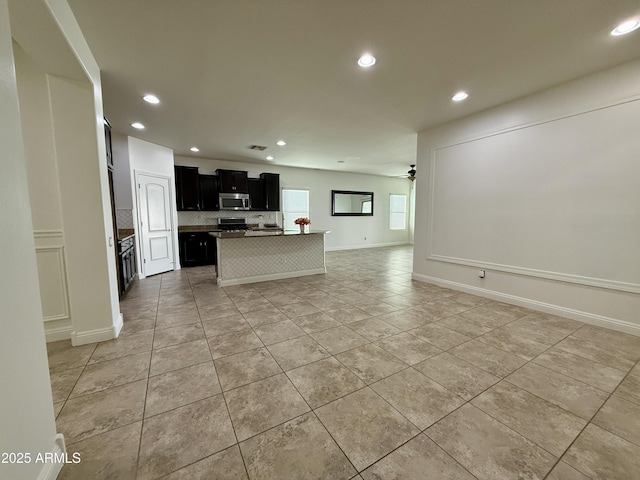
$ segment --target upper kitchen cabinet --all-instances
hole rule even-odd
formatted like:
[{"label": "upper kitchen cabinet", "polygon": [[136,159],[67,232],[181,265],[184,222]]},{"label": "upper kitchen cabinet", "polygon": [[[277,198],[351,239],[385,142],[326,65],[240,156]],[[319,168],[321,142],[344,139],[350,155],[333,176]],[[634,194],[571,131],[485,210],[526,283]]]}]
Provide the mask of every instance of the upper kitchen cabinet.
[{"label": "upper kitchen cabinet", "polygon": [[270,211],[280,211],[280,189],[279,174],[269,173],[262,173],[259,178],[264,182],[265,200],[265,210]]},{"label": "upper kitchen cabinet", "polygon": [[266,205],[265,188],[264,181],[260,178],[249,178],[248,181],[249,191],[251,210],[255,210],[262,211],[266,210]]},{"label": "upper kitchen cabinet", "polygon": [[219,210],[219,197],[218,176],[214,175],[199,175],[200,201],[200,209],[204,211],[215,211]]},{"label": "upper kitchen cabinet", "polygon": [[113,170],[114,166],[113,160],[112,145],[112,141],[111,126],[109,122],[106,118],[103,118],[104,122],[105,142],[107,162],[107,165],[109,169]]},{"label": "upper kitchen cabinet", "polygon": [[220,193],[249,193],[249,188],[248,175],[246,171],[239,171],[218,169],[217,172],[219,179],[219,183]]},{"label": "upper kitchen cabinet", "polygon": [[200,210],[200,181],[197,167],[193,167],[175,166],[176,195],[177,211]]}]

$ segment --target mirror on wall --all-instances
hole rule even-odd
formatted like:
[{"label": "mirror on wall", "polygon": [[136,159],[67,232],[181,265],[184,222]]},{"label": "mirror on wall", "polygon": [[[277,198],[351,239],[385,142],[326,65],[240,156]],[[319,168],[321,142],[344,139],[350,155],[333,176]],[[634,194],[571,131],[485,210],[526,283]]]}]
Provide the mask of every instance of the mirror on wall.
[{"label": "mirror on wall", "polygon": [[332,216],[373,216],[373,192],[352,191],[332,190]]}]

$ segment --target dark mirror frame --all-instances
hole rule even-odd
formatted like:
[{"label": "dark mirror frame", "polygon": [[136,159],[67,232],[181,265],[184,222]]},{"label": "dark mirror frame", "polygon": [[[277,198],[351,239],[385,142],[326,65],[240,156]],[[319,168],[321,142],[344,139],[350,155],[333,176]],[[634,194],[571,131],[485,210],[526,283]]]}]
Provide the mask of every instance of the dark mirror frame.
[{"label": "dark mirror frame", "polygon": [[[374,192],[355,191],[333,190],[331,192],[331,216],[373,216],[374,208]],[[336,212],[336,201],[336,194],[352,195],[365,196],[369,196],[371,200],[371,213],[365,213],[357,212],[359,213],[347,212],[348,213],[340,212]]]}]

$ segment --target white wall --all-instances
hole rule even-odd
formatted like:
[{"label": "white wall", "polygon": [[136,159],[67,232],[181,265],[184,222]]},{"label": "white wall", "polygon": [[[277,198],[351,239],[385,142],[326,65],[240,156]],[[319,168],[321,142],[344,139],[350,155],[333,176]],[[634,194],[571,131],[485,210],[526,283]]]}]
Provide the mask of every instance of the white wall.
[{"label": "white wall", "polygon": [[57,162],[55,156],[48,87],[46,75],[17,43],[14,43],[14,54],[16,65],[16,72],[20,102],[20,110],[28,175],[34,231],[62,230],[62,215],[58,182],[50,180],[58,177]]},{"label": "white wall", "polygon": [[[118,284],[114,248],[116,240],[113,228],[104,132],[101,79],[99,67],[66,0],[44,0],[59,35],[63,36],[65,43],[64,48],[68,50],[88,80],[91,93],[87,98],[85,113],[91,112],[86,125],[76,124],[77,116],[58,125],[57,130],[69,137],[69,175],[76,178],[80,175],[83,180],[81,185],[68,184],[77,196],[73,200],[73,208],[63,207],[67,242],[77,242],[78,252],[84,249],[87,261],[75,272],[77,277],[84,276],[85,283],[78,291],[93,293],[77,297],[75,302],[81,302],[83,317],[73,320],[74,330],[71,335],[72,344],[77,345],[116,338],[122,327],[122,316],[119,310]],[[66,226],[68,217],[73,217],[75,223],[71,226]],[[81,138],[77,136],[86,129],[86,135]],[[77,88],[72,98],[79,98]],[[68,112],[61,115],[62,119],[69,116]],[[74,149],[74,143],[84,147]],[[76,162],[75,171],[71,159]],[[81,237],[85,232],[86,236],[82,242]],[[56,56],[49,55],[55,62]],[[62,103],[59,111],[65,109]],[[70,177],[60,176],[68,181]],[[69,247],[69,257],[73,253]],[[55,124],[55,111],[52,118]],[[77,219],[86,219],[82,223]]]},{"label": "white wall", "polygon": [[[640,137],[636,134],[640,120],[640,60],[614,68],[422,133],[418,136],[418,166],[414,274],[417,278],[633,333],[640,334],[640,178]],[[479,267],[487,270],[486,279],[477,278]]]},{"label": "white wall", "polygon": [[[0,338],[0,383],[2,387],[0,398],[0,452],[28,452],[32,454],[59,451],[64,448],[64,442],[56,434],[39,290],[26,164],[21,131],[8,8],[6,0],[0,0],[0,106],[0,206],[0,223],[4,232],[0,237],[0,250],[2,257],[2,274],[0,278],[0,304],[2,308],[2,334]],[[23,480],[54,478],[60,466],[33,462],[29,464],[14,464],[0,463],[0,478]]]},{"label": "white wall", "polygon": [[[256,176],[260,173],[280,173],[280,189],[309,189],[311,229],[332,231],[325,238],[327,250],[335,250],[405,244],[410,243],[409,229],[403,231],[389,230],[389,194],[410,194],[410,182],[404,178],[393,178],[370,175],[246,163],[176,156],[175,161],[176,165],[197,166],[201,174],[213,174],[217,168],[226,169],[247,170],[250,176]],[[374,191],[374,215],[359,217],[331,217],[331,190]]]},{"label": "white wall", "polygon": [[47,76],[15,41],[13,47],[14,53],[25,154],[28,176],[32,218],[39,278],[42,310],[47,340],[52,341],[69,338],[73,328],[69,300],[67,267],[61,199],[58,180],[59,175],[55,151]]},{"label": "white wall", "polygon": [[408,199],[407,206],[409,218],[408,226],[409,230],[409,234],[412,244],[414,243],[415,235],[415,223],[416,201],[416,184],[414,180],[411,184],[411,191]]},{"label": "white wall", "polygon": [[90,85],[73,82],[49,75],[52,119],[55,126],[54,134],[55,146],[58,162],[63,218],[65,246],[69,276],[69,289],[73,330],[70,336],[75,345],[116,338],[118,332],[114,331],[111,307],[111,294],[117,299],[117,291],[111,292],[107,266],[115,261],[113,246],[107,251],[106,237],[113,237],[112,226],[106,229],[101,215],[103,198],[99,191],[101,162],[97,159],[97,141],[92,121],[92,89]]},{"label": "white wall", "polygon": [[[122,324],[119,310],[114,247],[104,137],[99,70],[66,3],[57,2],[49,8],[44,2],[13,2],[11,11],[22,126],[26,153],[41,295],[47,340],[52,341],[70,338],[75,345],[110,339],[117,336]],[[30,33],[34,28],[48,33],[34,38]]]},{"label": "white wall", "polygon": [[[173,245],[174,265],[176,269],[180,269],[177,230],[178,221],[175,200],[175,175],[173,150],[132,137],[128,137],[128,149],[131,185],[131,189],[134,205],[137,204],[137,186],[135,182],[136,174],[154,174],[170,178],[171,199],[170,203],[173,207],[172,213],[173,233]],[[138,209],[137,205],[134,209],[134,228],[136,236],[136,257],[139,277],[144,279],[144,274],[142,270],[140,232],[138,220]]]}]

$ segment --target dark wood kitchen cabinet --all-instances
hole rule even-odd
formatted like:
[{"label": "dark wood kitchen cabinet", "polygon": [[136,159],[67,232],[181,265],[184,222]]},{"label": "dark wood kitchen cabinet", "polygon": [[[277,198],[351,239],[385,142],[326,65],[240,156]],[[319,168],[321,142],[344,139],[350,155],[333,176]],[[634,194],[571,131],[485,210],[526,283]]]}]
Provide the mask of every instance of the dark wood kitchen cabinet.
[{"label": "dark wood kitchen cabinet", "polygon": [[280,189],[279,174],[269,173],[262,173],[259,178],[264,182],[265,198],[265,210],[270,211],[280,211]]},{"label": "dark wood kitchen cabinet", "polygon": [[249,193],[249,188],[248,175],[246,171],[239,171],[218,169],[216,172],[219,178],[219,187],[221,193]]},{"label": "dark wood kitchen cabinet", "polygon": [[120,296],[124,295],[130,286],[136,275],[135,236],[130,236],[123,239],[118,242],[119,272],[119,276]]},{"label": "dark wood kitchen cabinet", "polygon": [[219,210],[219,188],[218,184],[219,180],[217,175],[199,175],[200,205],[200,210],[205,211],[215,211]]},{"label": "dark wood kitchen cabinet", "polygon": [[266,210],[265,193],[265,186],[264,181],[260,178],[249,178],[248,181],[249,191],[251,210],[263,211]]},{"label": "dark wood kitchen cabinet", "polygon": [[198,167],[175,166],[176,197],[177,211],[200,210],[200,185]]},{"label": "dark wood kitchen cabinet", "polygon": [[105,141],[106,153],[107,161],[107,165],[109,169],[113,170],[114,167],[112,149],[112,135],[111,130],[112,128],[109,122],[106,118],[103,118],[104,123]]},{"label": "dark wood kitchen cabinet", "polygon": [[205,265],[216,265],[216,239],[212,237],[206,232],[181,232],[179,235],[179,250],[181,267],[189,267]]}]

